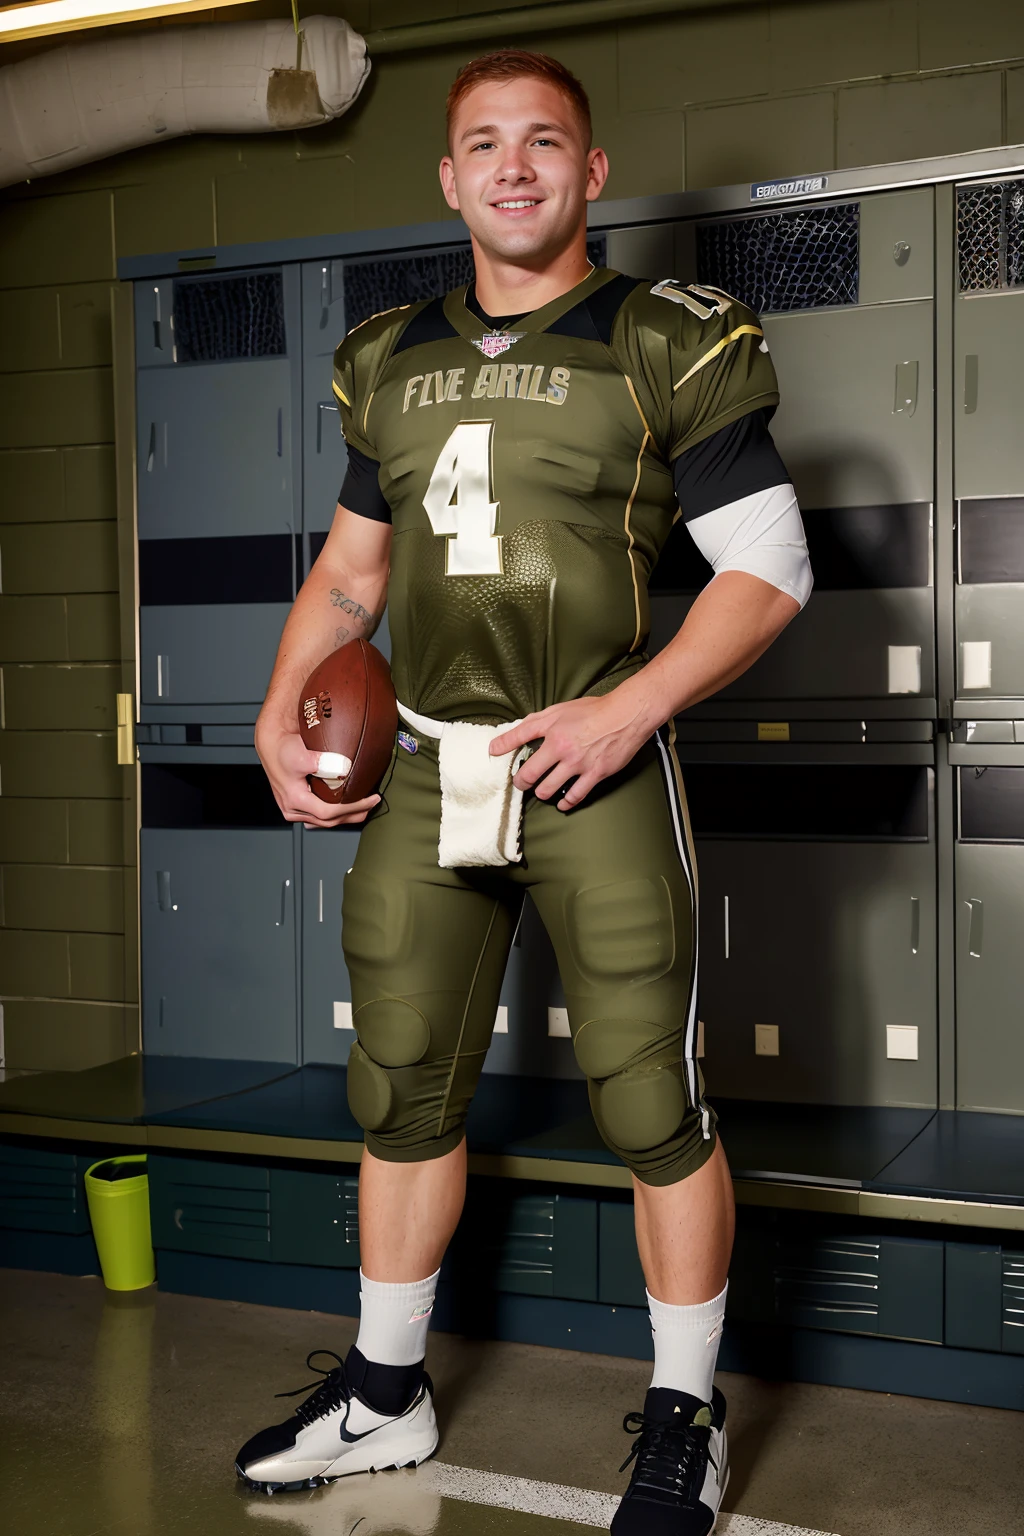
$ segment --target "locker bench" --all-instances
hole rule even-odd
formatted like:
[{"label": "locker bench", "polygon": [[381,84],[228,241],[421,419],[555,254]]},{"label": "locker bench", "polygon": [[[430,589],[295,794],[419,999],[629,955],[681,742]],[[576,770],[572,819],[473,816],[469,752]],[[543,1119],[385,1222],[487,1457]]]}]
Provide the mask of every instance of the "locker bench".
[{"label": "locker bench", "polygon": [[[722,1099],[716,1103],[739,1200],[742,1204],[1024,1231],[1024,1116],[877,1107],[792,1105]],[[361,1135],[347,1108],[344,1067],[136,1055],[80,1072],[39,1073],[0,1084],[0,1135],[214,1153],[356,1164],[361,1154]],[[588,1111],[585,1082],[484,1074],[468,1125],[471,1171],[490,1176],[616,1189],[629,1189],[629,1175],[601,1143]]]}]

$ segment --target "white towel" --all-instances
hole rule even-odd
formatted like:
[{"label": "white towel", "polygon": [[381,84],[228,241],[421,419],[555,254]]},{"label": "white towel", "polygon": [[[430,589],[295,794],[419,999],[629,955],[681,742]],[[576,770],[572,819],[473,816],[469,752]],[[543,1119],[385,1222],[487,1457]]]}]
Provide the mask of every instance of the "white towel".
[{"label": "white towel", "polygon": [[493,756],[488,752],[491,740],[521,722],[493,727],[462,722],[438,722],[417,714],[399,703],[399,714],[413,729],[439,740],[439,768],[441,803],[438,864],[442,869],[475,866],[501,866],[521,860],[521,831],[523,792],[515,787],[512,777],[529,754],[528,749]]}]

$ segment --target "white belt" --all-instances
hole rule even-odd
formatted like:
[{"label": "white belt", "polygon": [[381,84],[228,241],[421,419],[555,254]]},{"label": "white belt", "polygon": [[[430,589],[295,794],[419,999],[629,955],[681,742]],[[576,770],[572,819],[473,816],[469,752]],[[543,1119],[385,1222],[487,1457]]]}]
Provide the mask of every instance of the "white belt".
[{"label": "white belt", "polygon": [[526,750],[491,756],[489,749],[492,739],[520,722],[496,726],[477,725],[466,722],[440,722],[413,711],[399,702],[398,715],[416,732],[439,741],[439,770],[441,799],[438,857],[439,867],[498,866],[521,861],[521,830],[523,794],[511,781]]}]

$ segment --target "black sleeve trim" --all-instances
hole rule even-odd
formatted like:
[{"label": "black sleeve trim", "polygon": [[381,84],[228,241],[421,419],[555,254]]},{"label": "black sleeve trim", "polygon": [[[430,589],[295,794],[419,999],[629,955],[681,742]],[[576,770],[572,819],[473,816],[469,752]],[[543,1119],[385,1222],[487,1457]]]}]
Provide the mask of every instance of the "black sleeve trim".
[{"label": "black sleeve trim", "polygon": [[790,477],[768,430],[771,410],[760,408],[747,413],[679,454],[672,463],[675,489],[685,522],[747,496],[788,482]]},{"label": "black sleeve trim", "polygon": [[349,443],[347,447],[348,457],[348,468],[339,496],[339,503],[358,515],[387,523],[392,521],[391,508],[380,488],[378,479],[379,463]]}]

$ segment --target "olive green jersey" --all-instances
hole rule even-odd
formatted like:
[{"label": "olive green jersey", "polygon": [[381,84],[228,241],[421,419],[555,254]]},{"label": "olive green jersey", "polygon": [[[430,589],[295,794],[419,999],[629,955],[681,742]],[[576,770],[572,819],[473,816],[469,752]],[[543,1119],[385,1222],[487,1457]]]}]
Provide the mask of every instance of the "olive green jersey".
[{"label": "olive green jersey", "polygon": [[466,305],[466,289],[375,316],[349,334],[335,353],[334,386],[346,441],[379,463],[379,485],[392,511],[393,537],[388,607],[394,683],[401,703],[434,719],[500,723],[584,694],[605,692],[644,665],[649,623],[647,583],[678,511],[670,464],[680,453],[752,410],[778,403],[776,379],[759,322],[749,310],[714,288],[638,281],[598,268],[577,287],[502,332],[491,332]]}]

